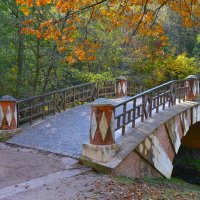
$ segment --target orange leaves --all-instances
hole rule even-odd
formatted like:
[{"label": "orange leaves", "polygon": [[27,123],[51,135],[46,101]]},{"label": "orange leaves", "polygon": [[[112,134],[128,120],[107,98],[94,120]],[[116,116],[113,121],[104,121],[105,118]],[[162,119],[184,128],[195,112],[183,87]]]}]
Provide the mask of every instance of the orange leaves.
[{"label": "orange leaves", "polygon": [[82,45],[80,49],[80,47],[78,48],[75,47],[75,54],[77,58],[81,61],[84,61],[85,60],[85,56],[86,54],[83,48],[83,47]]},{"label": "orange leaves", "polygon": [[32,7],[34,4],[35,1],[37,6],[42,6],[43,5],[52,3],[52,0],[35,0],[37,1],[31,0],[16,0],[16,4],[19,5],[23,6]]},{"label": "orange leaves", "polygon": [[41,6],[47,4],[49,4],[53,1],[51,0],[37,0],[36,3],[37,6]]},{"label": "orange leaves", "polygon": [[31,10],[29,9],[34,6],[34,2],[35,3],[37,4],[35,5],[39,7],[43,5],[49,4],[53,1],[51,0],[35,0],[37,1],[31,0],[16,0],[16,4],[20,6],[20,10],[24,13],[24,15],[28,16]]},{"label": "orange leaves", "polygon": [[42,22],[39,26],[39,29],[42,29],[46,27],[50,27],[52,25],[50,21],[46,21]]},{"label": "orange leaves", "polygon": [[72,64],[76,62],[76,60],[70,55],[68,56],[67,56],[65,60],[70,64]]},{"label": "orange leaves", "polygon": [[[36,14],[35,9],[40,14],[39,19],[37,22],[29,20],[25,21],[23,32],[26,34],[34,35],[38,38],[42,38],[46,40],[55,40],[58,47],[58,52],[63,53],[67,53],[66,61],[72,64],[77,60],[82,61],[91,61],[95,59],[95,49],[99,48],[99,46],[87,40],[90,36],[90,31],[84,31],[91,21],[94,25],[96,21],[104,24],[104,31],[111,31],[119,27],[125,30],[124,37],[130,38],[130,36],[137,33],[143,36],[150,36],[159,41],[159,46],[164,46],[168,44],[168,39],[165,35],[163,27],[159,17],[159,12],[166,6],[180,15],[184,26],[190,27],[199,25],[198,20],[200,16],[200,12],[198,0],[149,0],[129,0],[125,1],[113,0],[53,0],[16,0],[16,4],[20,7],[20,9],[26,16],[33,10]],[[45,9],[41,8],[42,5]]]}]

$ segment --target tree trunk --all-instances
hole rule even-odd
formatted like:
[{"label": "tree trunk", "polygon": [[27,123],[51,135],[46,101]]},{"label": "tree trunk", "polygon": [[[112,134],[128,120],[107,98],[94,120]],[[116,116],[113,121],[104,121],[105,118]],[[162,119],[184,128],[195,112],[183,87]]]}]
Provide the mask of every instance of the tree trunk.
[{"label": "tree trunk", "polygon": [[40,74],[40,68],[41,70],[40,61],[40,39],[37,39],[36,55],[36,69],[34,81],[34,95],[38,94],[37,93],[38,87],[38,85]]},{"label": "tree trunk", "polygon": [[22,90],[23,81],[22,77],[23,78],[24,61],[24,35],[21,33],[22,29],[22,20],[23,22],[22,17],[20,20],[19,18],[18,25],[18,47],[17,64],[18,73],[17,76],[17,89],[16,87],[17,96],[20,97],[22,93],[21,89]]}]

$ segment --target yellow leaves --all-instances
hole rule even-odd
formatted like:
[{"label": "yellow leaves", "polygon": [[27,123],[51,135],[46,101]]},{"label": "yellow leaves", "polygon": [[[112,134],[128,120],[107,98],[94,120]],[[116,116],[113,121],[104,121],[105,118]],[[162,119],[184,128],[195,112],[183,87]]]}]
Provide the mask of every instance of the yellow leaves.
[{"label": "yellow leaves", "polygon": [[74,42],[74,39],[71,37],[69,37],[68,40],[70,43]]},{"label": "yellow leaves", "polygon": [[30,12],[30,9],[25,7],[23,7],[20,9],[24,14],[24,15],[28,16]]},{"label": "yellow leaves", "polygon": [[65,60],[70,64],[72,64],[76,62],[76,60],[70,55],[68,56],[67,56]]},{"label": "yellow leaves", "polygon": [[51,0],[37,0],[36,3],[37,6],[42,6],[46,4],[49,4],[53,1]]},{"label": "yellow leaves", "polygon": [[[85,51],[83,49],[79,48],[75,48],[75,54],[80,61],[84,61],[85,59]],[[83,48],[82,45],[81,47]]]}]

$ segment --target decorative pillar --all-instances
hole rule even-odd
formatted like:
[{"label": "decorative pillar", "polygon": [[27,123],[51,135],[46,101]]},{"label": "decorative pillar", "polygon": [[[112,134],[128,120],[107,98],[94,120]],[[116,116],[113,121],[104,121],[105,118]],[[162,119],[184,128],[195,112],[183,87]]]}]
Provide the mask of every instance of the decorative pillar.
[{"label": "decorative pillar", "polygon": [[10,96],[7,95],[0,98],[0,141],[8,139],[11,137],[21,129],[19,129],[17,128],[18,124],[17,113],[16,99],[11,96]]},{"label": "decorative pillar", "polygon": [[187,95],[186,96],[186,100],[191,101],[196,101],[199,95],[199,81],[198,77],[194,75],[189,75],[191,76],[186,77],[186,86],[190,87],[189,88],[189,91]]},{"label": "decorative pillar", "polygon": [[90,143],[88,144],[83,144],[82,153],[82,157],[86,157],[90,159],[95,160],[99,162],[106,162],[110,160],[116,153],[117,149],[117,145],[115,144],[114,127],[115,126],[114,119],[114,106],[113,106],[111,101],[107,99],[101,98],[102,99],[98,99],[91,105],[91,109],[90,130],[90,137],[89,135]]},{"label": "decorative pillar", "polygon": [[17,114],[16,99],[11,96],[10,96],[7,95],[0,98],[0,130],[12,130],[17,129]]},{"label": "decorative pillar", "polygon": [[127,79],[125,77],[121,76],[117,78],[116,79],[116,96],[117,98],[126,97],[127,95]]}]

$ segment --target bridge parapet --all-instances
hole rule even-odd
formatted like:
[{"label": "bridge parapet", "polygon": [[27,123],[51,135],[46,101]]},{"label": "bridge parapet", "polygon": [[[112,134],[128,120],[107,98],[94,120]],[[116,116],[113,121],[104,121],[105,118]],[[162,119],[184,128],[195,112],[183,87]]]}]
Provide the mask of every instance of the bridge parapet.
[{"label": "bridge parapet", "polygon": [[[197,103],[190,102],[189,107],[187,102],[185,102],[194,90],[194,83],[196,87],[196,92],[193,96],[192,100],[196,100],[199,89],[198,79],[189,79],[173,81],[169,82],[146,91],[125,100],[114,106],[115,120],[115,134],[121,133],[122,136],[117,140],[116,154],[109,155],[110,160],[105,161],[97,159],[94,154],[90,158],[90,152],[86,152],[85,145],[83,145],[83,149],[82,158],[84,162],[96,164],[110,168],[115,169],[126,156],[128,156],[128,152],[134,151],[138,153],[142,156],[162,174],[168,178],[171,176],[171,172],[173,168],[171,162],[163,148],[154,150],[158,152],[162,150],[162,155],[159,157],[165,156],[166,162],[162,165],[162,159],[156,164],[151,160],[153,153],[149,154],[153,142],[152,138],[154,134],[155,129],[158,128],[159,121],[152,123],[154,119],[152,115],[155,113],[160,113],[159,115],[162,119],[162,115],[169,114],[168,110],[172,107],[176,110],[172,111],[180,116],[181,124],[178,128],[182,128],[185,135],[188,130],[190,125],[194,123],[197,115],[200,116],[197,112],[199,108]],[[165,124],[164,126],[168,127],[169,137],[173,146],[174,152],[177,153],[180,145],[180,139],[177,135],[176,127],[174,122],[171,128],[170,122],[160,120]],[[155,145],[161,146],[159,140],[155,139]],[[144,127],[147,126],[149,130],[144,131],[142,127]],[[192,120],[187,117],[193,114],[192,122],[189,121]],[[98,154],[98,145],[97,143],[96,152]],[[153,125],[154,130],[150,131]],[[143,140],[144,144],[139,145]],[[178,105],[183,105],[183,110],[182,108]],[[129,151],[124,151],[126,150],[128,146]],[[143,152],[144,147],[147,149]],[[165,163],[168,168],[165,168]],[[108,155],[109,151],[105,153]],[[136,159],[137,155],[133,157]]]}]

